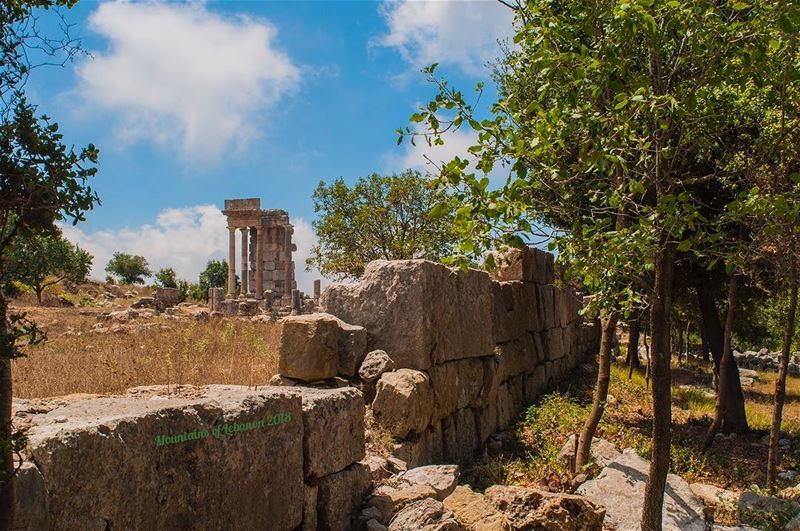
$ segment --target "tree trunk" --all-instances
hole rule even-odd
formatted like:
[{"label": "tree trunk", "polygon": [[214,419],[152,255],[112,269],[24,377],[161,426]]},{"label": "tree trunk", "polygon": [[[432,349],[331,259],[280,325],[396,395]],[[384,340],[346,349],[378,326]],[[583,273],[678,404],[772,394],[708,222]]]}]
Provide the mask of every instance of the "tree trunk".
[{"label": "tree trunk", "polygon": [[710,361],[709,352],[709,345],[706,336],[705,326],[704,326],[702,320],[700,325],[701,345],[702,353],[701,355],[702,361],[706,362]]},{"label": "tree trunk", "polygon": [[724,332],[723,353],[719,368],[719,383],[718,387],[714,419],[708,431],[703,447],[703,451],[707,452],[713,444],[716,433],[718,432],[722,425],[727,406],[728,389],[732,383],[729,374],[728,367],[731,363],[733,357],[730,344],[737,300],[738,277],[735,271],[731,276],[729,283],[728,302],[728,307],[725,327]]},{"label": "tree trunk", "polygon": [[[724,349],[724,330],[720,322],[715,299],[711,286],[711,282],[706,273],[696,276],[696,286],[699,307],[702,318],[702,325],[714,363],[714,370],[717,392],[720,393],[719,377]],[[750,432],[746,416],[744,395],[735,358],[731,356],[729,363],[726,367],[727,384],[726,408],[721,429],[723,433],[730,433],[745,434]]]},{"label": "tree trunk", "polygon": [[35,288],[35,292],[37,300],[37,304],[42,307],[42,303],[43,289],[39,288]]},{"label": "tree trunk", "polygon": [[792,340],[794,336],[798,294],[798,279],[796,274],[792,279],[789,310],[786,319],[782,350],[782,356],[775,384],[774,406],[770,434],[769,443],[767,477],[767,489],[773,490],[775,485],[775,478],[778,459],[777,442],[779,438],[782,419],[782,412],[785,399],[786,383]]},{"label": "tree trunk", "polygon": [[588,463],[589,459],[592,439],[603,414],[607,398],[610,379],[610,369],[612,361],[612,350],[613,338],[616,332],[616,326],[618,319],[618,312],[612,312],[607,318],[602,321],[602,333],[600,346],[598,376],[593,398],[592,409],[586,420],[580,436],[575,462],[574,471],[578,472]]},{"label": "tree trunk", "polygon": [[644,347],[645,345],[646,358],[647,364],[645,374],[646,387],[649,388],[650,384],[651,371],[652,367],[651,350],[650,342],[648,342],[648,335],[650,326],[648,326],[643,337]]},{"label": "tree trunk", "polygon": [[632,377],[633,371],[640,369],[640,365],[641,365],[638,353],[640,336],[640,321],[638,317],[629,322],[629,337],[627,349],[627,357],[626,361],[629,368],[629,381]]},{"label": "tree trunk", "polygon": [[678,332],[677,349],[678,365],[681,366],[682,364],[682,359],[683,337],[683,330],[682,323],[678,323]]},{"label": "tree trunk", "polygon": [[4,297],[0,293],[0,531],[12,530],[14,515],[14,485],[12,479],[14,471],[14,465],[11,441],[12,429],[11,423],[12,393],[11,359],[13,355],[13,344],[7,328],[7,306]]},{"label": "tree trunk", "polygon": [[670,459],[671,431],[671,365],[670,342],[670,320],[674,265],[673,246],[667,241],[668,233],[661,236],[661,247],[655,265],[655,283],[651,306],[652,372],[653,425],[652,436],[652,456],[645,491],[644,502],[641,520],[642,531],[660,531],[662,527],[662,514],[664,493]]}]

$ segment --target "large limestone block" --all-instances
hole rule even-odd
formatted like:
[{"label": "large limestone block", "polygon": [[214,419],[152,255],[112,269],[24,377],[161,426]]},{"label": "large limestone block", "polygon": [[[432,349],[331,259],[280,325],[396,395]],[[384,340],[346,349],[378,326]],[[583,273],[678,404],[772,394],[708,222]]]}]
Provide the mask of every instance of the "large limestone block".
[{"label": "large limestone block", "polygon": [[474,456],[475,451],[478,447],[478,434],[474,414],[471,408],[465,408],[456,412],[452,417],[452,422],[450,426],[454,432],[453,436],[445,438],[444,443],[444,458],[455,463],[464,464],[471,462]]},{"label": "large limestone block", "polygon": [[554,285],[548,284],[546,285],[540,285],[537,290],[538,300],[538,306],[540,314],[539,324],[540,326],[540,331],[549,330],[555,326],[554,302],[555,290]]},{"label": "large limestone block", "polygon": [[334,389],[302,388],[302,400],[304,435],[304,460],[306,477],[318,478],[339,471],[364,457],[365,453],[364,438],[364,420],[365,408],[362,394],[352,386]]},{"label": "large limestone block", "polygon": [[395,445],[392,451],[393,456],[403,461],[410,467],[416,467],[440,461],[443,456],[443,447],[441,422],[435,422],[412,441],[409,440],[403,441]]},{"label": "large limestone block", "polygon": [[498,389],[497,400],[495,405],[497,413],[497,426],[498,430],[505,430],[509,425],[514,415],[514,410],[512,396],[507,385],[503,383]]},{"label": "large limestone block", "polygon": [[[606,508],[606,525],[620,529],[638,529],[642,510],[645,486],[649,473],[649,462],[641,458],[631,449],[627,449],[616,459],[603,469],[598,477],[581,485],[576,493],[583,496],[593,503]],[[664,497],[663,526],[664,531],[702,531],[706,529],[702,501],[692,493],[688,483],[677,475],[669,474]]]},{"label": "large limestone block", "polygon": [[497,346],[497,351],[500,357],[500,364],[498,368],[500,381],[505,381],[514,376],[527,372],[531,372],[534,368],[536,364],[536,354],[533,337],[530,333],[526,333],[517,340]]},{"label": "large limestone block", "polygon": [[369,350],[382,349],[389,353],[397,366],[425,370],[435,363],[490,354],[493,346],[491,285],[486,272],[453,270],[442,265],[423,260],[402,260],[398,261],[374,261],[368,265],[360,282],[356,284],[329,286],[321,296],[320,302],[323,309],[349,323],[363,326],[367,329]]},{"label": "large limestone block", "polygon": [[[317,510],[317,518],[318,528],[330,531],[346,531],[352,529],[352,522],[366,495],[370,484],[370,475],[369,468],[361,463],[354,463],[349,467],[337,473],[322,478],[318,483]],[[263,524],[255,528],[263,528]]]},{"label": "large limestone block", "polygon": [[494,268],[490,273],[493,279],[500,281],[512,281],[533,282],[536,268],[536,257],[530,248],[510,248],[502,252],[490,253],[494,260]]},{"label": "large limestone block", "polygon": [[483,445],[490,436],[497,431],[497,408],[493,405],[489,405],[475,410],[475,421],[479,444]]},{"label": "large limestone block", "polygon": [[49,515],[49,499],[44,480],[39,470],[33,462],[24,460],[14,477],[16,495],[15,500],[15,529],[23,529],[34,530],[50,528]]},{"label": "large limestone block", "polygon": [[327,316],[336,320],[338,327],[338,342],[337,347],[339,358],[338,374],[348,378],[354,376],[359,367],[364,360],[367,352],[367,333],[365,327],[350,324],[330,314],[320,313],[319,316]]},{"label": "large limestone block", "polygon": [[27,412],[31,423],[27,453],[36,462],[49,497],[49,519],[56,529],[189,529],[201,522],[205,528],[257,529],[269,522],[272,529],[293,529],[301,524],[304,498],[301,399],[298,391],[268,387],[255,391],[242,386],[211,386],[201,388],[185,387],[169,396],[165,387],[155,387],[141,396],[106,397],[65,402],[46,412]]},{"label": "large limestone block", "polygon": [[554,361],[563,357],[565,353],[563,342],[563,333],[561,328],[553,328],[544,333],[544,335],[547,354],[547,359],[550,361]]},{"label": "large limestone block", "polygon": [[448,416],[457,410],[477,401],[480,397],[484,382],[483,365],[480,359],[473,358],[454,361],[432,366],[429,371],[431,383],[433,387],[435,404],[433,420],[438,420]]},{"label": "large limestone block", "polygon": [[431,422],[434,409],[434,394],[428,375],[419,371],[408,369],[400,369],[382,375],[376,386],[376,395],[372,405],[372,410],[377,422],[391,433],[395,437],[404,438],[411,433],[421,434]]},{"label": "large limestone block", "polygon": [[504,343],[518,338],[527,332],[540,329],[539,305],[536,284],[515,281],[509,282],[496,282],[492,282],[494,343]]},{"label": "large limestone block", "polygon": [[339,364],[338,345],[339,335],[339,327],[336,318],[323,314],[289,316],[281,320],[281,330],[279,344],[279,364],[278,371],[281,376],[302,380],[308,382],[330,378],[338,374]]}]

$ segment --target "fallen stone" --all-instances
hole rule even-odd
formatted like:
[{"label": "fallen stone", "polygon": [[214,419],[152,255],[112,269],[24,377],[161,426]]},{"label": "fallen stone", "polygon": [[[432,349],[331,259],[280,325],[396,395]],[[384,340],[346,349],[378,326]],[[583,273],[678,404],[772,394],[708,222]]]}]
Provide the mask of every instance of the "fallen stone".
[{"label": "fallen stone", "polygon": [[397,487],[390,485],[381,485],[374,491],[367,501],[368,507],[372,507],[379,511],[381,517],[377,519],[382,523],[386,524],[390,521],[393,515],[406,505],[415,501],[436,497],[436,492],[431,486],[420,484],[415,484],[411,485],[404,485]]},{"label": "fallen stone", "polygon": [[388,529],[392,531],[460,531],[465,529],[444,506],[440,501],[429,498],[425,498],[408,504],[395,514],[390,523]]},{"label": "fallen stone", "polygon": [[384,373],[378,382],[376,388],[376,395],[372,405],[372,410],[377,422],[395,437],[405,438],[411,433],[422,433],[431,422],[434,404],[434,397],[429,378],[424,372],[408,369],[401,369],[396,371]]},{"label": "fallen stone", "polygon": [[369,455],[361,462],[369,468],[371,480],[375,483],[387,479],[393,475],[389,467],[388,460],[378,455]]},{"label": "fallen stone", "polygon": [[339,374],[348,378],[354,376],[362,362],[366,353],[367,337],[366,328],[350,324],[332,315],[321,313],[315,315],[326,315],[336,320],[339,328],[338,336]]},{"label": "fallen stone", "polygon": [[605,515],[605,509],[580,496],[560,493],[551,493],[523,487],[496,485],[487,488],[485,498],[506,516],[513,529],[543,529],[557,531],[582,530],[586,531],[602,529]]},{"label": "fallen stone", "polygon": [[694,483],[690,484],[691,491],[709,507],[716,507],[725,504],[736,504],[738,501],[739,494],[713,485],[701,483]]},{"label": "fallen stone", "polygon": [[368,353],[365,358],[359,369],[359,376],[365,383],[372,383],[378,380],[383,373],[394,370],[395,366],[390,356],[384,350],[375,350]]},{"label": "fallen stone", "polygon": [[290,316],[281,320],[281,329],[278,352],[279,356],[279,365],[278,370],[280,375],[309,382],[333,377],[337,374],[339,365],[338,350],[338,333],[339,329],[337,320],[329,316],[317,314]]},{"label": "fallen stone", "polygon": [[509,531],[513,529],[505,515],[501,512],[481,494],[473,492],[468,486],[458,486],[443,502],[444,508],[452,512],[457,520],[470,530],[503,531]]},{"label": "fallen stone", "polygon": [[413,485],[425,485],[431,487],[435,492],[435,499],[441,501],[451,494],[456,487],[459,476],[459,467],[455,465],[429,465],[411,469],[399,475],[396,481]]},{"label": "fallen stone", "polygon": [[[602,470],[598,477],[581,485],[575,493],[586,497],[590,501],[606,508],[606,526],[615,526],[619,529],[638,529],[642,511],[645,485],[649,471],[649,462],[641,458],[631,449],[626,449],[621,455]],[[693,494],[687,482],[677,475],[669,474],[667,478],[667,486],[664,497],[663,530],[705,531],[702,501]]]}]

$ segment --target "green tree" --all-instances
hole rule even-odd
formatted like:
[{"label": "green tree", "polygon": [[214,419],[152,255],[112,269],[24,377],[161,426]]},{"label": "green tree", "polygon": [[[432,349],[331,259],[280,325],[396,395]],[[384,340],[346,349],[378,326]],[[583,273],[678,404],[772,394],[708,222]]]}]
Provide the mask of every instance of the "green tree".
[{"label": "green tree", "polygon": [[743,172],[731,161],[752,160],[744,140],[749,131],[727,110],[747,105],[747,89],[753,85],[770,86],[776,79],[776,55],[794,61],[784,50],[780,27],[796,25],[797,8],[771,2],[653,1],[556,2],[541,0],[522,3],[517,11],[515,45],[499,70],[500,94],[489,118],[480,119],[460,92],[435,75],[435,65],[426,71],[439,90],[435,98],[411,117],[412,122],[424,124],[426,130],[400,129],[400,137],[422,135],[430,143],[442,143],[447,132],[466,125],[476,130],[478,142],[468,150],[477,160],[477,169],[487,174],[499,163],[510,164],[511,174],[502,189],[488,188],[488,180],[469,171],[465,158],[458,157],[443,167],[437,182],[454,192],[452,197],[461,238],[456,259],[463,262],[492,246],[522,245],[545,226],[557,228],[552,245],[568,268],[567,275],[590,289],[600,307],[629,311],[641,302],[649,306],[652,335],[652,389],[653,409],[652,454],[641,521],[644,531],[661,529],[663,497],[670,457],[671,381],[670,317],[677,260],[693,256],[728,264],[732,226],[702,213],[709,182],[735,195],[741,188]]},{"label": "green tree", "polygon": [[12,242],[7,265],[11,278],[31,286],[35,291],[38,303],[42,305],[42,295],[45,288],[65,280],[76,283],[84,281],[90,270],[93,257],[87,252],[74,245],[63,237],[58,230],[51,233],[37,234],[31,237],[18,237]]},{"label": "green tree", "polygon": [[163,268],[155,273],[155,277],[157,282],[161,287],[170,288],[178,288],[178,280],[175,273],[174,269],[170,268]]},{"label": "green tree", "polygon": [[188,290],[189,295],[194,299],[198,301],[208,301],[208,289],[214,287],[222,288],[226,286],[227,282],[228,266],[226,260],[209,260],[204,270],[200,273],[197,284],[192,285]]},{"label": "green tree", "polygon": [[376,174],[360,178],[351,188],[340,178],[328,184],[321,181],[313,195],[315,210],[320,216],[313,224],[318,240],[307,260],[307,267],[316,266],[323,275],[341,279],[361,277],[367,263],[379,259],[387,260],[421,258],[437,260],[450,254],[455,236],[449,215],[431,216],[432,207],[446,199],[445,192],[434,188],[430,180],[416,171],[409,170],[398,175],[384,176]]},{"label": "green tree", "polygon": [[[74,41],[41,34],[37,29],[35,9],[75,5],[72,0],[6,0],[0,4],[0,99],[2,122],[0,126],[0,286],[9,279],[8,260],[12,243],[17,237],[28,238],[38,234],[56,232],[56,221],[80,222],[99,199],[87,184],[88,179],[95,175],[98,150],[91,144],[77,151],[65,144],[56,124],[45,116],[36,116],[37,109],[25,100],[24,85],[34,65],[30,59],[45,53],[50,63],[55,59],[67,59],[75,52]],[[18,345],[22,341],[34,342],[42,339],[35,326],[21,314],[10,311],[4,295],[0,292],[0,531],[12,529],[14,517],[14,453],[21,439],[12,431],[11,410],[13,393],[11,360],[21,355]]]},{"label": "green tree", "polygon": [[121,283],[128,284],[144,284],[144,277],[153,276],[147,261],[144,257],[137,255],[132,255],[125,253],[115,252],[104,270],[119,279]]}]

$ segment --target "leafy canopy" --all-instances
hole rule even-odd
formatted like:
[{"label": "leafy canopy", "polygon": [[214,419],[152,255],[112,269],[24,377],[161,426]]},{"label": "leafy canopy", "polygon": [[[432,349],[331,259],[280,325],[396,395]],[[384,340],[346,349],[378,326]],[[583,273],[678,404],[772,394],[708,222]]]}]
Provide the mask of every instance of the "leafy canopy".
[{"label": "leafy canopy", "polygon": [[178,281],[175,272],[173,268],[163,268],[158,271],[154,275],[157,282],[161,287],[170,288],[178,288]]},{"label": "leafy canopy", "polygon": [[59,232],[42,234],[30,237],[19,237],[14,240],[10,250],[8,267],[11,279],[32,286],[37,295],[37,299],[41,303],[42,293],[46,287],[65,280],[75,283],[84,281],[91,268],[93,256],[66,240]]},{"label": "leafy canopy", "polygon": [[409,170],[397,175],[384,176],[376,173],[359,179],[351,188],[340,177],[329,184],[321,182],[313,194],[315,210],[320,216],[313,224],[319,243],[313,247],[307,265],[317,267],[323,275],[338,278],[359,278],[368,262],[379,259],[387,260],[421,258],[437,260],[450,254],[455,236],[452,226],[452,217],[440,209],[432,213],[435,206],[447,199],[447,193],[434,188],[430,180],[416,171]]},{"label": "leafy canopy", "polygon": [[115,252],[105,268],[106,272],[118,278],[122,283],[129,284],[143,284],[145,277],[153,276],[147,261],[143,256],[126,254],[119,252]]}]

